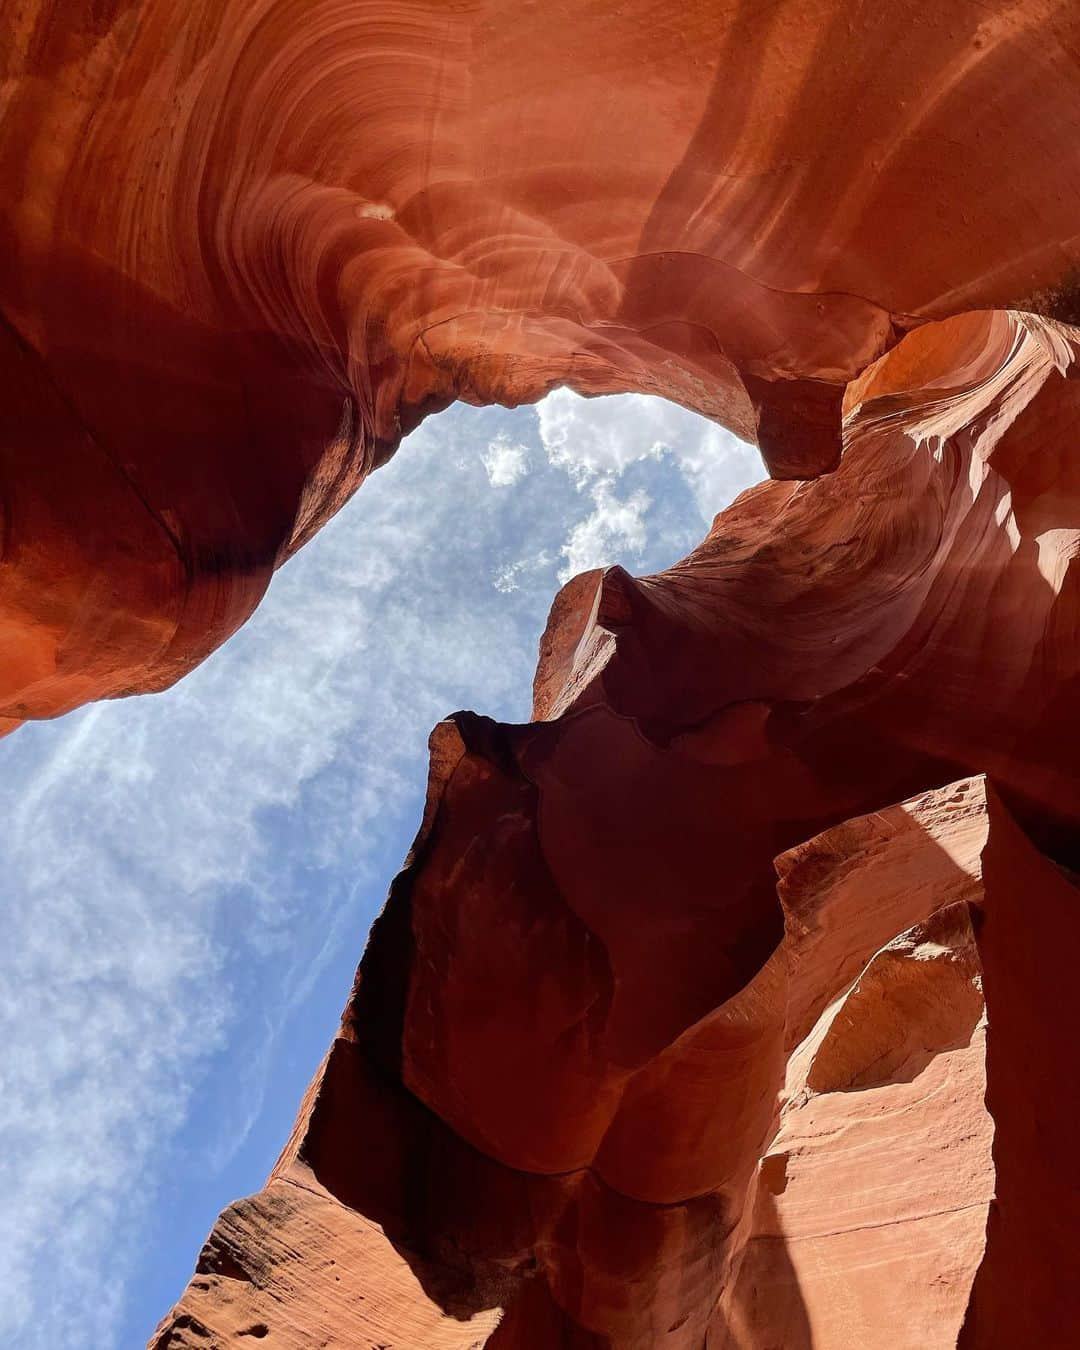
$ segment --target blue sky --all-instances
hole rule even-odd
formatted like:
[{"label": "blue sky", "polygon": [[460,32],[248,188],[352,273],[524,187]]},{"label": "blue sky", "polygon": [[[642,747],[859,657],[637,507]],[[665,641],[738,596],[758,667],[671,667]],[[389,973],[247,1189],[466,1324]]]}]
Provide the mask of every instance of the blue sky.
[{"label": "blue sky", "polygon": [[538,637],[557,586],[579,570],[618,561],[639,574],[668,566],[701,538],[713,514],[764,473],[757,453],[721,429],[658,399],[634,395],[587,401],[560,389],[535,408],[474,410],[460,405],[425,423],[326,529],[279,573],[253,620],[198,670],[166,694],[94,705],[53,723],[30,725],[2,742],[0,869],[7,921],[0,966],[0,1346],[129,1350],[141,1346],[182,1287],[218,1210],[259,1187],[288,1133],[299,1098],[335,1027],[369,926],[416,829],[424,797],[427,732],[445,714],[466,706],[508,721],[526,719]]}]

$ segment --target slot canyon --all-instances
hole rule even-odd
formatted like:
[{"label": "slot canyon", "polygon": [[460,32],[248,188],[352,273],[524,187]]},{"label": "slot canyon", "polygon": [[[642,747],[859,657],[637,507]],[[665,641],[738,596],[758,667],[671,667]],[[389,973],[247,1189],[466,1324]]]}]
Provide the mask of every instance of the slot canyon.
[{"label": "slot canyon", "polygon": [[150,1338],[156,1350],[849,1350],[1013,1350],[1080,1345],[1075,975],[1080,958],[1080,252],[1080,4],[1067,0],[247,0],[4,0],[0,7],[0,732],[102,699],[167,689],[250,617],[273,575],[394,453],[404,434],[456,402],[520,406],[556,389],[659,394],[759,445],[771,478],[739,495],[688,557],[655,576],[610,567],[578,574],[553,599],[526,724],[460,711],[433,729],[424,821],[368,940],[336,1034],[264,1189],[221,1213],[180,1299]]}]

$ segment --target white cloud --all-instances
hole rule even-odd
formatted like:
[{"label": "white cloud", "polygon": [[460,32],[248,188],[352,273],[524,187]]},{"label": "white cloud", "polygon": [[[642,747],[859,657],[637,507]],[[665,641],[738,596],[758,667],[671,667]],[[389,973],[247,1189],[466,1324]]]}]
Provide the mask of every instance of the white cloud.
[{"label": "white cloud", "polygon": [[637,394],[589,399],[560,387],[536,405],[540,440],[551,463],[567,472],[579,487],[586,487],[599,476],[619,477],[635,463],[671,456],[691,489],[706,524],[741,492],[766,476],[759,452],[725,429],[656,396]]},{"label": "white cloud", "polygon": [[726,508],[741,492],[761,481],[766,474],[757,448],[746,445],[724,428],[713,424],[699,425],[697,437],[687,437],[676,441],[675,455],[681,471],[692,490],[703,520],[710,524],[715,515]]},{"label": "white cloud", "polygon": [[552,553],[544,548],[537,553],[500,565],[494,573],[492,580],[495,589],[505,594],[520,590],[524,580],[531,575],[535,576],[544,572],[551,568],[554,559]]},{"label": "white cloud", "polygon": [[483,462],[490,484],[495,487],[509,487],[517,483],[528,471],[528,453],[525,446],[513,443],[504,435],[500,435],[490,442],[483,456]]},{"label": "white cloud", "polygon": [[647,530],[644,517],[651,503],[647,494],[639,489],[626,498],[618,498],[610,480],[602,479],[592,491],[594,509],[588,517],[574,525],[561,549],[567,563],[559,571],[559,582],[563,584],[575,575],[589,569],[607,566],[618,560],[639,557],[646,546]]},{"label": "white cloud", "polygon": [[580,484],[599,474],[619,474],[630,464],[647,457],[658,457],[665,448],[664,432],[668,409],[674,407],[662,400],[634,394],[611,398],[587,399],[565,388],[557,388],[536,405],[540,438],[551,463],[567,472]]}]

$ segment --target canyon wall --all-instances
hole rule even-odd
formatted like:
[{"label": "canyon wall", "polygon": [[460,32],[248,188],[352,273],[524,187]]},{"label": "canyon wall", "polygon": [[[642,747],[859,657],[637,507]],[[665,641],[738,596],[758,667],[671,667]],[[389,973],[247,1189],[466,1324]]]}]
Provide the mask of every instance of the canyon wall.
[{"label": "canyon wall", "polygon": [[[1080,403],[1080,333],[1030,315],[982,312],[919,328],[848,388],[841,465],[812,483],[767,482],[742,494],[691,556],[664,574],[634,580],[618,567],[574,579],[558,599],[541,651],[534,722],[516,727],[461,713],[434,731],[426,820],[370,939],[341,1028],[266,1192],[225,1213],[156,1349],[233,1341],[247,1325],[269,1326],[282,1346],[701,1347],[1007,1347],[1051,1343],[1080,1316],[1080,1295],[1065,1275],[1080,1205],[1070,1174],[1076,1094],[1059,1080],[1076,1028],[1061,998],[1080,953],[1075,865],[1080,788],[1075,777],[1080,469],[1069,438]],[[342,1282],[363,1300],[355,1322],[337,1313]],[[297,1278],[336,1261],[333,1287]],[[444,1320],[414,1336],[418,1309]]]},{"label": "canyon wall", "polygon": [[757,441],[773,476],[720,515],[702,546],[666,573],[636,580],[617,567],[575,578],[556,600],[541,648],[532,723],[506,727],[464,712],[435,728],[426,819],[370,940],[340,1028],[266,1189],[224,1212],[154,1350],[242,1346],[642,1350],[1060,1345],[1080,1317],[1069,1269],[1080,1205],[1072,1175],[1076,933],[1080,462],[1073,448],[1080,390],[1080,9],[1070,0],[701,2],[520,0],[11,0],[0,9],[0,730],[101,697],[166,688],[250,615],[275,568],[310,537],[419,420],[456,400],[518,404],[563,383],[589,394],[634,389],[665,395]]}]

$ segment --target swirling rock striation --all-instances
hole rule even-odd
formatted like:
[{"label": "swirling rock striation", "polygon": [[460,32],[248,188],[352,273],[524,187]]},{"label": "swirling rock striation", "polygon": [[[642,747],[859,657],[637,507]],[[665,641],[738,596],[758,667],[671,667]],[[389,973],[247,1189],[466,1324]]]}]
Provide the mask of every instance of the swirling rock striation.
[{"label": "swirling rock striation", "polygon": [[421,416],[452,401],[521,403],[562,382],[589,394],[633,388],[663,394],[758,440],[775,475],[809,477],[836,463],[839,406],[846,384],[918,323],[989,305],[1073,316],[1079,260],[1080,12],[1070,0],[897,0],[886,6],[840,0],[692,0],[677,7],[645,0],[365,0],[59,0],[26,0],[0,10],[0,322],[2,523],[0,719],[53,716],[91,698],[164,687],[198,662],[250,614],[275,567],[317,529]]},{"label": "swirling rock striation", "polygon": [[224,1212],[154,1350],[236,1345],[603,1350],[1057,1345],[1080,1320],[1068,1259],[1078,1219],[1069,980],[1076,964],[1079,463],[1072,444],[1078,409],[1080,12],[1070,0],[898,0],[892,4],[511,0],[28,0],[0,11],[0,634],[0,729],[104,696],[166,687],[248,617],[277,565],[310,537],[420,418],[454,401],[519,403],[563,382],[589,394],[634,388],[666,395],[758,441],[774,476],[719,516],[703,545],[665,574],[635,580],[617,568],[576,578],[557,599],[541,650],[532,723],[515,727],[460,713],[434,732],[428,809],[414,850],[374,930],[338,1034],[266,1190]]}]

